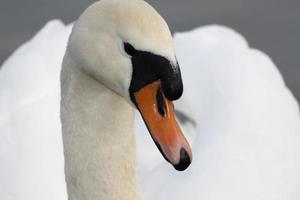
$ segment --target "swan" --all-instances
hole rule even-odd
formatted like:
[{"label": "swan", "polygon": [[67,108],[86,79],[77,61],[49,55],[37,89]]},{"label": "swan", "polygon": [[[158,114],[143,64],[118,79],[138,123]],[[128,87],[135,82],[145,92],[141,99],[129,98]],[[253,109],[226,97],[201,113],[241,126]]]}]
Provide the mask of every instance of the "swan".
[{"label": "swan", "polygon": [[[187,33],[177,33],[174,38],[177,59],[181,67],[185,91],[176,106],[181,112],[187,113],[195,120],[185,133],[197,133],[189,139],[193,149],[193,163],[185,173],[177,173],[164,161],[146,132],[142,119],[137,115],[137,141],[138,169],[143,199],[257,199],[266,200],[299,199],[299,187],[299,108],[297,103],[285,84],[274,64],[264,53],[250,48],[244,38],[230,29],[219,26],[206,26]],[[3,65],[0,72],[0,114],[0,131],[1,135],[0,146],[0,180],[0,199],[67,199],[64,177],[61,130],[59,117],[60,91],[60,67],[71,28],[57,21],[51,21],[32,40],[17,50]],[[96,185],[89,185],[89,190]]]},{"label": "swan", "polygon": [[134,134],[134,118],[133,105],[140,111],[152,137],[165,159],[169,162],[178,170],[183,171],[190,165],[192,157],[190,146],[184,137],[175,119],[173,105],[171,100],[177,100],[182,95],[183,87],[180,71],[175,55],[172,37],[167,25],[157,12],[144,1],[136,0],[125,1],[121,0],[104,0],[90,6],[80,17],[74,25],[67,47],[62,66],[61,77],[61,116],[64,151],[66,180],[69,199],[124,199],[132,200],[139,199],[135,162],[136,154]]},{"label": "swan", "polygon": [[[231,29],[214,25],[198,28],[188,32],[175,34],[174,39],[176,54],[181,67],[185,91],[175,108],[187,112],[196,122],[196,127],[186,131],[193,131],[197,135],[192,137],[193,162],[189,169],[183,173],[175,172],[159,158],[159,154],[153,151],[151,142],[142,134],[138,134],[138,160],[141,165],[139,174],[141,178],[142,194],[145,199],[166,199],[170,198],[174,200],[189,199],[195,199],[216,200],[221,199],[268,200],[299,199],[300,195],[300,147],[300,130],[299,105],[290,91],[286,86],[280,73],[271,59],[264,53],[256,49],[251,48],[245,38]],[[143,159],[144,150],[156,161],[148,162]],[[144,127],[137,123],[139,132]],[[152,165],[145,171],[143,170],[146,165]]]},{"label": "swan", "polygon": [[74,24],[65,53],[62,64],[61,75],[61,105],[60,114],[63,140],[66,184],[69,200],[84,199],[140,199],[137,186],[135,145],[134,130],[134,107],[136,107],[142,115],[144,120],[155,143],[167,161],[180,171],[184,170],[190,165],[192,157],[189,145],[176,121],[172,101],[178,99],[182,95],[183,87],[180,70],[175,55],[172,36],[166,23],[150,5],[140,0],[104,0],[90,5]]}]

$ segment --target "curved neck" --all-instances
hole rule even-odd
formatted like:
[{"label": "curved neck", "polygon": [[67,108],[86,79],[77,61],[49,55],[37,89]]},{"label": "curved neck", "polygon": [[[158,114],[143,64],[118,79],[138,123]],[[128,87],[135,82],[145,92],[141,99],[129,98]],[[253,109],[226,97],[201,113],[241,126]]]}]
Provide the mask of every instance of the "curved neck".
[{"label": "curved neck", "polygon": [[113,92],[78,69],[66,53],[61,74],[61,117],[65,159],[65,167],[66,181],[68,190],[69,200],[138,200],[135,153],[134,123],[134,111],[123,98]]}]

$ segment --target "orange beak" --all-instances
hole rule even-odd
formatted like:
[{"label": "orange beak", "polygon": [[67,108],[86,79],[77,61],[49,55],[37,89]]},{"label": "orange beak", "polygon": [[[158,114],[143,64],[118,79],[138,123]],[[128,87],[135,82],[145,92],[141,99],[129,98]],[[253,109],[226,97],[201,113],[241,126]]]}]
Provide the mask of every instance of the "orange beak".
[{"label": "orange beak", "polygon": [[192,158],[191,148],[183,134],[176,120],[175,115],[173,103],[165,97],[162,91],[160,81],[157,81],[153,83],[148,85],[136,92],[134,94],[136,101],[137,106],[155,143],[161,152],[165,159],[173,165],[177,170],[182,171],[186,169],[190,165]]}]

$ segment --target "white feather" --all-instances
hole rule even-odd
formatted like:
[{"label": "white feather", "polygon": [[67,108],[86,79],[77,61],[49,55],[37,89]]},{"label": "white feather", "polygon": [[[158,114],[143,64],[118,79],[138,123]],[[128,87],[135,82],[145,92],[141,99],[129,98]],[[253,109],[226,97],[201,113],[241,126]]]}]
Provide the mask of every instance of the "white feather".
[{"label": "white feather", "polygon": [[[245,39],[234,31],[228,28],[214,25],[200,28],[190,32],[175,34],[176,53],[182,70],[186,93],[176,107],[195,119],[197,127],[185,127],[191,131],[187,135],[194,133],[193,150],[194,158],[190,169],[182,173],[175,172],[161,157],[141,122],[137,123],[138,164],[143,199],[190,199],[215,200],[220,199],[241,200],[285,200],[283,199],[296,200],[300,198],[300,130],[299,107],[291,93],[286,87],[282,78],[273,62],[262,52],[249,48]],[[67,200],[63,170],[63,159],[59,113],[59,75],[62,59],[71,27],[65,26],[60,21],[51,21],[31,40],[18,49],[3,65],[0,74],[0,198],[6,200],[35,200],[46,199]]]}]

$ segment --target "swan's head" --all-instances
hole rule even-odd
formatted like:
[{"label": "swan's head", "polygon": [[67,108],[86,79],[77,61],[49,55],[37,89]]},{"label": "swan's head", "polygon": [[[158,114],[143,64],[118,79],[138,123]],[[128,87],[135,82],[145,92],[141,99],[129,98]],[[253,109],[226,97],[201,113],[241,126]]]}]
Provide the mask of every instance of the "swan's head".
[{"label": "swan's head", "polygon": [[182,81],[179,67],[175,55],[171,33],[166,23],[162,18],[152,7],[142,0],[103,0],[92,5],[83,13],[74,26],[70,39],[69,51],[70,55],[76,62],[82,70],[105,86],[123,97],[139,110],[154,141],[165,158],[178,170],[184,170],[189,166],[192,158],[190,146],[181,131],[175,119],[174,110],[171,100],[177,100],[182,95],[183,89]]}]

